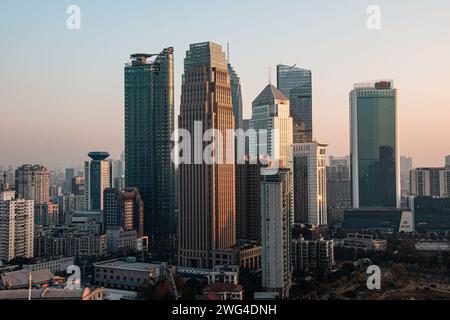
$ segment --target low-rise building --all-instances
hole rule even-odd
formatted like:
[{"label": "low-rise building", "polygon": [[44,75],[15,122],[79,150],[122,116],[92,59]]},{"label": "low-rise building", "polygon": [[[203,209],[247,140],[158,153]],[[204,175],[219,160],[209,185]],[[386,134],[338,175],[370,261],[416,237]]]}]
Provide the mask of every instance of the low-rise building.
[{"label": "low-rise building", "polygon": [[[48,288],[43,288],[39,289],[35,289],[31,290],[31,300],[59,300],[57,301],[66,300],[103,300],[103,293],[102,289],[98,289],[92,290],[88,288],[80,289],[70,289]],[[15,300],[29,300],[29,289],[19,289],[17,290],[10,290],[0,291],[0,300],[14,301]]]},{"label": "low-rise building", "polygon": [[163,273],[166,266],[162,264],[156,264],[136,262],[135,259],[129,258],[126,260],[110,260],[94,264],[94,281],[95,285],[115,289],[131,291],[135,291],[142,287],[146,287],[151,285],[155,285],[158,281],[162,279]]},{"label": "low-rise building", "polygon": [[387,240],[374,239],[372,235],[368,234],[351,233],[346,236],[343,242],[343,247],[359,249],[363,249],[369,251],[378,251],[382,252],[386,251],[387,247]]},{"label": "low-rise building", "polygon": [[75,258],[73,257],[66,257],[68,258],[64,258],[45,260],[38,260],[34,263],[30,264],[25,264],[23,265],[23,269],[31,271],[35,271],[48,269],[49,270],[53,273],[62,272],[66,272],[67,268],[75,264]]}]

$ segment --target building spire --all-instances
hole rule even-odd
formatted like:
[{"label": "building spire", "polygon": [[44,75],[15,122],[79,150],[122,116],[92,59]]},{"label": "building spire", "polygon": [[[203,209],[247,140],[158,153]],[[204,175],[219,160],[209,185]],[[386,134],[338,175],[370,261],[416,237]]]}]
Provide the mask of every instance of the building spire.
[{"label": "building spire", "polygon": [[228,41],[227,44],[227,57],[228,63],[232,63],[230,61],[230,46]]},{"label": "building spire", "polygon": [[271,85],[272,85],[272,77],[271,72],[271,68],[269,65],[268,70],[268,84]]}]

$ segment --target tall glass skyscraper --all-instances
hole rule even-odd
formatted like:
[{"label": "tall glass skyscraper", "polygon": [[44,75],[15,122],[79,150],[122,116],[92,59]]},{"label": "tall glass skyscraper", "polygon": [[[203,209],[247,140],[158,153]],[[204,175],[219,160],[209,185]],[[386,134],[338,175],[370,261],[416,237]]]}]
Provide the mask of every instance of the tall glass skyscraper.
[{"label": "tall glass skyscraper", "polygon": [[[173,48],[167,48],[157,55],[143,54],[135,54],[131,56],[132,62],[125,66],[125,179],[126,187],[132,188],[137,187],[144,202],[144,224],[145,234],[151,237],[157,244],[162,245],[160,241],[176,236],[174,177],[174,165],[171,159],[172,143],[171,138],[174,128],[174,63]],[[156,58],[151,61],[152,56]]]},{"label": "tall glass skyscraper", "polygon": [[[179,265],[187,267],[202,268],[211,268],[216,265],[228,264],[223,252],[236,244],[235,187],[235,165],[227,163],[221,164],[216,162],[210,165],[204,162],[194,164],[190,163],[180,163],[179,202],[180,218]],[[220,45],[209,42],[204,42],[191,45],[186,54],[182,84],[182,90],[179,123],[179,127],[188,131],[194,136],[195,131],[195,122],[201,123],[201,132],[202,136],[208,129],[215,129],[222,133],[223,152],[234,152],[234,139],[226,139],[226,130],[234,130],[235,122],[232,103],[230,78],[226,58]],[[210,143],[205,141],[199,146],[202,152]],[[191,147],[191,155],[196,154],[195,142]]]},{"label": "tall glass skyscraper", "polygon": [[356,84],[354,90],[350,93],[351,145],[352,199],[354,208],[378,207],[400,208],[400,165],[398,141],[399,141],[398,128],[397,90],[393,87],[393,81],[376,81],[368,83]]},{"label": "tall glass skyscraper", "polygon": [[312,71],[299,68],[294,66],[278,65],[277,68],[277,83],[278,89],[288,97],[290,101],[290,112],[294,122],[294,128],[293,132],[294,136],[294,143],[301,143],[312,142],[313,138],[312,107]]},{"label": "tall glass skyscraper", "polygon": [[233,107],[233,111],[235,119],[235,129],[244,129],[243,124],[243,107],[242,90],[239,76],[237,74],[229,62],[228,69],[230,78],[231,88],[232,101]]}]

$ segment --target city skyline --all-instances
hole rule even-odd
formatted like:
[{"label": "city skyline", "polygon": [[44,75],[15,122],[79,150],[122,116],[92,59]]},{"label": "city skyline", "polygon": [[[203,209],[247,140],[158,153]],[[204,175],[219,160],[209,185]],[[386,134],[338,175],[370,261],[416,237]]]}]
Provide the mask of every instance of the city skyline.
[{"label": "city skyline", "polygon": [[[30,4],[24,1],[5,5],[0,15],[2,21],[1,36],[6,40],[0,53],[0,68],[5,71],[0,75],[0,104],[7,120],[0,125],[1,164],[16,167],[26,162],[41,163],[51,168],[80,165],[90,150],[107,150],[117,159],[123,150],[123,66],[132,52],[156,52],[161,48],[173,45],[175,50],[175,111],[179,112],[183,55],[191,42],[212,41],[224,46],[230,42],[230,61],[241,79],[245,119],[250,117],[251,102],[268,80],[268,66],[272,69],[272,84],[276,82],[276,65],[280,63],[301,67],[313,71],[313,116],[314,138],[330,143],[328,155],[349,155],[348,126],[348,94],[354,83],[374,79],[393,78],[399,91],[400,154],[413,157],[415,166],[440,166],[450,147],[445,121],[449,113],[450,95],[445,88],[450,69],[446,58],[450,52],[450,46],[444,37],[448,24],[444,15],[450,8],[449,3],[411,1],[401,4],[378,1],[382,14],[382,30],[369,30],[366,26],[368,1],[347,1],[338,3],[308,3],[304,1],[285,1],[292,9],[285,12],[285,20],[269,19],[276,3],[258,2],[258,13],[250,13],[256,2],[218,4],[201,1],[189,6],[181,1],[161,5],[160,10],[172,15],[171,24],[157,16],[147,23],[143,17],[152,11],[151,5],[136,1],[141,6],[108,3],[108,13],[104,10],[105,2],[78,1],[82,14],[81,31],[69,31],[65,26],[67,3],[51,1]],[[206,19],[217,24],[216,31],[202,29],[195,8],[203,8],[206,12],[221,11],[220,17]],[[36,22],[43,32],[35,33],[36,25],[30,22],[31,14],[47,18]],[[51,129],[40,130],[40,136],[35,135],[42,121],[52,121]],[[21,135],[10,135],[19,120],[22,124]],[[179,21],[187,18],[190,27],[184,28]],[[415,128],[422,128],[426,121],[427,135]],[[55,41],[61,44],[56,49],[51,44]],[[423,61],[441,61],[432,65]],[[10,62],[20,60],[20,65]],[[29,88],[25,93],[21,86]],[[158,32],[165,27],[167,32]]]}]

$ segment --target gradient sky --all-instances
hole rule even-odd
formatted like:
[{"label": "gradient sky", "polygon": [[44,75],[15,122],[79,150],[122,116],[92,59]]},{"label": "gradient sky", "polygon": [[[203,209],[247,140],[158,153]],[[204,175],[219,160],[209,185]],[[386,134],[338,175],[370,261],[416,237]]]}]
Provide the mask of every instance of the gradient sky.
[{"label": "gradient sky", "polygon": [[[50,167],[81,164],[90,150],[107,150],[117,159],[123,149],[123,66],[129,59],[129,54],[137,52],[158,53],[163,47],[174,46],[176,56],[176,99],[178,107],[183,59],[190,43],[209,41],[231,46],[231,61],[242,80],[246,116],[250,116],[251,102],[268,82],[268,68],[272,66],[273,84],[276,80],[275,67],[279,62],[312,69],[314,80],[313,114],[315,138],[330,143],[329,155],[346,155],[349,151],[348,94],[355,82],[383,78],[394,79],[399,92],[401,153],[414,157],[414,166],[438,166],[443,164],[444,154],[450,154],[450,2],[443,0],[289,0],[273,1],[250,0],[174,0],[170,1],[44,0],[3,0],[0,9],[0,164],[41,163]],[[80,5],[82,15],[82,28],[79,32],[66,29],[66,7],[72,4]],[[374,3],[382,8],[382,30],[368,31],[366,8]]]}]

